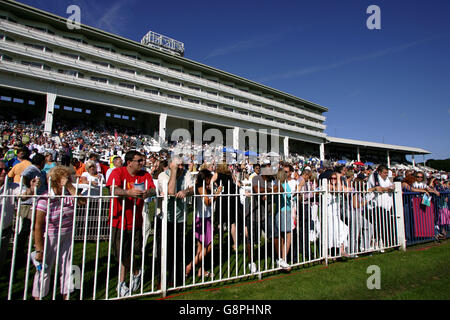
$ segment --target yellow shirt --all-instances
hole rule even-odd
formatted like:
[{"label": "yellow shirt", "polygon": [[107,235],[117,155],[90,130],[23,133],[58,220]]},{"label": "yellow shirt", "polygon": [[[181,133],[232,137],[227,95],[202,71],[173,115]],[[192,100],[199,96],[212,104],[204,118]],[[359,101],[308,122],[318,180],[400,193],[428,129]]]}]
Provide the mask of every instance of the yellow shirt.
[{"label": "yellow shirt", "polygon": [[11,170],[8,173],[8,177],[9,177],[14,179],[14,183],[18,183],[19,185],[20,181],[22,172],[29,166],[31,165],[31,162],[27,160],[22,160],[21,162],[13,166]]}]

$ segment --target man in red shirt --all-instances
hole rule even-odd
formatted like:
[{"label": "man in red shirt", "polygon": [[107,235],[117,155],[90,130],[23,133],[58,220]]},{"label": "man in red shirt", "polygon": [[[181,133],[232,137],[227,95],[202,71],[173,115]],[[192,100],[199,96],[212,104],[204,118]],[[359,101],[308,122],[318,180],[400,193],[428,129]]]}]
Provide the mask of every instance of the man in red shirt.
[{"label": "man in red shirt", "polygon": [[140,264],[133,258],[133,276],[131,280],[130,288],[126,287],[125,278],[130,270],[133,234],[134,234],[134,241],[133,254],[137,254],[141,253],[142,247],[142,227],[143,221],[142,212],[144,204],[144,199],[156,195],[156,190],[151,175],[143,169],[145,163],[145,159],[143,155],[136,151],[128,151],[125,156],[125,162],[123,167],[116,168],[110,175],[107,182],[112,194],[119,197],[113,200],[112,234],[113,253],[117,260],[121,259],[121,266],[120,279],[118,287],[118,295],[121,297],[128,295],[130,290],[133,292],[139,289],[142,273],[138,268]]}]

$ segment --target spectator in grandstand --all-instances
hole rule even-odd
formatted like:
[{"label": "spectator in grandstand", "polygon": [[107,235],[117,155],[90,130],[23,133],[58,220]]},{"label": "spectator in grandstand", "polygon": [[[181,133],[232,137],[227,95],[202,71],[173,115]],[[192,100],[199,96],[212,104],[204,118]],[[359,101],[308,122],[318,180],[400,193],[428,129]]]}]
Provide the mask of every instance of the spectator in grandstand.
[{"label": "spectator in grandstand", "polygon": [[359,173],[358,172],[357,177],[363,179],[366,183],[371,175],[372,175],[373,171],[372,167],[368,166],[369,167],[361,167]]},{"label": "spectator in grandstand", "polygon": [[99,155],[95,153],[90,153],[86,162],[90,161],[94,162],[95,165],[98,173],[102,172],[102,170],[99,159]]},{"label": "spectator in grandstand", "polygon": [[331,256],[337,256],[339,251],[339,255],[346,257],[350,257],[346,250],[348,246],[349,229],[348,227],[341,218],[341,214],[342,206],[340,201],[343,197],[338,194],[344,190],[344,187],[339,182],[337,173],[333,172],[330,176],[329,181],[329,195],[326,204],[328,207],[328,222],[327,226],[328,230],[328,246],[331,251]]},{"label": "spectator in grandstand", "polygon": [[[112,230],[113,252],[116,259],[119,263],[120,274],[119,283],[117,289],[119,297],[123,297],[139,289],[141,280],[142,272],[138,267],[140,263],[136,262],[133,265],[133,275],[131,280],[130,278],[131,285],[127,286],[125,282],[126,275],[130,272],[131,260],[136,260],[134,255],[140,253],[142,249],[142,231],[143,219],[142,212],[144,204],[144,199],[148,198],[156,194],[156,190],[151,175],[143,169],[145,159],[141,153],[134,151],[128,151],[125,155],[125,166],[117,168],[111,173],[107,182],[107,186],[110,187],[111,194],[125,199],[114,198],[112,202],[113,207]],[[133,232],[134,234],[134,243],[132,243]]]},{"label": "spectator in grandstand", "polygon": [[82,174],[85,172],[86,172],[85,164],[83,162],[76,158],[73,158],[72,160],[72,164],[73,168],[75,171],[75,175],[77,178],[81,178]]},{"label": "spectator in grandstand", "polygon": [[335,170],[336,173],[338,178],[338,183],[342,184],[345,187],[347,187],[347,176],[346,178],[347,169],[345,166],[341,165],[342,166],[337,166]]},{"label": "spectator in grandstand", "polygon": [[[286,180],[292,192],[294,193],[297,191],[298,185],[298,181],[296,178],[295,180],[294,167],[290,164],[285,163],[282,167],[286,175]],[[291,206],[292,218],[293,219],[295,220],[297,213],[297,207],[296,203],[293,202]],[[297,197],[294,198],[297,199]]]},{"label": "spectator in grandstand", "polygon": [[[70,168],[63,166],[56,166],[49,171],[49,182],[52,188],[38,200],[36,210],[36,218],[34,231],[35,253],[34,260],[41,264],[42,270],[36,269],[33,286],[32,295],[37,301],[48,294],[51,280],[50,275],[55,264],[57,261],[56,267],[59,274],[60,272],[60,292],[66,300],[68,294],[74,290],[71,288],[70,277],[72,270],[71,253],[73,222],[74,205],[77,192],[71,181],[71,172]],[[51,195],[65,195],[64,200],[60,198],[52,198]],[[82,199],[77,199],[80,206],[86,202]],[[48,226],[46,222],[48,219]]]},{"label": "spectator in grandstand", "polygon": [[[79,182],[82,184],[90,185],[90,195],[100,195],[100,185],[104,185],[105,181],[103,175],[97,171],[97,167],[94,161],[90,160],[86,163],[86,169],[87,171],[82,173],[81,177]],[[89,194],[89,187],[88,189],[87,187],[83,189],[82,194],[85,195]]]},{"label": "spectator in grandstand", "polygon": [[112,167],[108,169],[108,171],[106,173],[106,181],[108,181],[108,179],[112,171],[116,168],[122,167],[123,165],[123,161],[121,157],[117,155],[116,155],[112,157]]},{"label": "spectator in grandstand", "polygon": [[[185,217],[186,215],[184,206],[186,197],[193,195],[194,189],[194,180],[190,172],[184,168],[183,164],[179,158],[172,158],[168,161],[164,159],[161,163],[162,169],[158,176],[158,191],[163,195],[164,186],[167,184],[168,201],[167,208],[167,256],[168,274],[169,287],[173,285],[178,286],[183,283],[184,270],[183,251],[184,230],[183,226],[186,221]],[[162,221],[163,215],[159,214],[157,220],[156,232],[157,238],[157,251],[156,255],[160,257],[161,247],[161,239]],[[161,261],[158,259],[157,269]],[[174,244],[176,249],[174,250]]]},{"label": "spectator in grandstand", "polygon": [[353,170],[347,168],[347,171],[345,176],[346,180],[346,185],[348,186],[352,186],[353,184],[353,182],[355,178],[355,174]]},{"label": "spectator in grandstand", "polygon": [[61,161],[61,165],[68,166],[70,166],[71,161],[72,157],[72,152],[71,148],[67,142],[63,142],[62,145],[62,152]]},{"label": "spectator in grandstand", "polygon": [[21,175],[24,170],[29,166],[32,164],[29,160],[29,152],[28,148],[24,147],[23,147],[18,151],[17,155],[17,159],[18,163],[14,165],[8,173],[8,177],[13,179],[14,183],[20,184]]},{"label": "spectator in grandstand", "polygon": [[157,178],[158,175],[155,173],[158,171],[159,167],[160,160],[153,156],[150,156],[146,161],[146,170],[151,174],[153,178]]},{"label": "spectator in grandstand", "polygon": [[[306,193],[304,192],[314,190],[316,184],[313,178],[313,174],[311,168],[308,166],[303,169],[301,176],[299,177],[296,191],[300,192],[297,196],[299,200],[297,212],[295,216],[295,222],[298,222],[298,226],[293,230],[293,247],[294,261],[297,261],[297,241],[294,240],[298,237],[299,239],[299,245],[302,256],[305,260],[309,255],[309,228],[314,229],[313,223],[310,218],[310,206],[313,204],[312,193]],[[297,207],[297,201],[295,201],[293,207]]]},{"label": "spectator in grandstand", "polygon": [[411,175],[407,175],[401,182],[401,185],[403,190],[409,192],[416,192],[425,193],[429,195],[429,192],[426,190],[428,189],[416,188],[412,186],[417,182],[417,179],[415,175],[409,174]]},{"label": "spectator in grandstand", "polygon": [[31,152],[29,158],[31,161],[35,155],[39,153],[37,148],[33,148],[32,150],[31,148]]},{"label": "spectator in grandstand", "polygon": [[210,162],[204,162],[200,167],[200,171],[205,169],[211,171],[209,172],[214,172],[214,164]]},{"label": "spectator in grandstand", "polygon": [[329,179],[331,175],[333,172],[332,166],[330,162],[328,161],[324,161],[322,167],[323,165],[323,170],[320,174],[318,178],[320,180],[325,179]]},{"label": "spectator in grandstand", "polygon": [[414,174],[416,180],[413,184],[414,187],[416,188],[423,189],[427,189],[426,178],[424,173],[420,171],[419,171]]},{"label": "spectator in grandstand", "polygon": [[[232,173],[226,163],[220,163],[217,167],[217,171],[215,175],[217,178],[216,182],[216,187],[223,186],[222,193],[223,196],[220,196],[215,204],[215,219],[219,224],[223,232],[227,229],[231,231],[232,243],[232,250],[237,251],[236,242],[236,220],[238,224],[240,231],[243,226],[243,213],[240,201],[238,196],[239,192],[237,184],[233,181]],[[222,245],[226,244],[222,239]],[[226,225],[226,229],[222,228]]]},{"label": "spectator in grandstand", "polygon": [[[46,173],[42,171],[45,164],[45,157],[41,154],[36,154],[33,158],[30,165],[22,172],[23,182],[23,186],[31,190],[32,194],[41,195],[46,192],[48,188],[47,183],[47,178]],[[30,232],[32,220],[33,207],[37,198],[28,197],[21,202],[18,213],[22,220],[22,226],[20,232],[17,237],[17,258],[19,262],[26,261],[27,241]],[[34,179],[37,180],[37,189],[35,194],[31,183]]]},{"label": "spectator in grandstand", "polygon": [[216,202],[218,196],[222,191],[222,186],[219,186],[215,192],[211,188],[214,184],[212,172],[207,169],[203,169],[199,171],[195,185],[197,197],[195,197],[196,204],[195,221],[195,236],[197,240],[197,251],[193,260],[187,265],[185,270],[186,276],[190,275],[194,265],[198,270],[198,277],[208,277],[212,276],[212,272],[205,271],[205,258],[211,251],[211,243],[213,235],[213,227],[211,222],[212,210],[212,204],[213,198]]},{"label": "spectator in grandstand", "polygon": [[419,171],[415,174],[416,180],[413,184],[413,187],[416,189],[426,190],[428,193],[432,193],[436,195],[437,196],[439,196],[439,193],[435,188],[428,185],[424,173],[420,171]]},{"label": "spectator in grandstand", "polygon": [[[277,206],[275,213],[274,240],[275,249],[278,257],[277,262],[277,267],[284,269],[282,270],[290,271],[291,269],[287,261],[289,260],[287,259],[291,244],[292,218],[293,193],[296,190],[291,188],[287,180],[288,173],[284,170],[279,170],[276,176],[276,183],[275,185],[279,187],[280,196],[275,199]],[[281,241],[279,242],[280,237]]]},{"label": "spectator in grandstand", "polygon": [[[420,188],[421,187],[425,184],[426,188],[423,189],[425,189],[430,193],[432,193],[439,197],[440,194],[439,193],[437,190],[435,183],[433,183],[437,180],[434,178],[430,178],[430,180],[427,184],[426,180],[425,182],[426,183],[420,184]],[[425,175],[421,172],[419,172],[416,174],[417,180],[417,185],[419,185],[420,181],[419,176],[423,176]]]},{"label": "spectator in grandstand", "polygon": [[375,224],[377,227],[377,238],[380,252],[384,253],[384,244],[386,244],[386,238],[391,234],[395,221],[393,211],[392,213],[393,199],[392,193],[394,190],[394,186],[388,177],[388,168],[384,165],[379,165],[376,171],[368,178],[367,187],[369,192],[374,192],[369,196],[371,208],[375,210],[375,216],[376,220]]},{"label": "spectator in grandstand", "polygon": [[[264,194],[277,190],[277,186],[272,187],[273,171],[268,160],[261,165],[257,163],[253,165],[254,173],[251,177],[251,183],[253,196],[251,198],[253,202],[251,207],[250,202],[244,205],[250,209],[246,211],[246,219],[245,223],[247,230],[247,250],[250,272],[253,273],[257,272],[256,265],[252,250],[250,250],[257,242],[259,238],[258,236],[263,229],[266,237],[270,242],[273,235],[272,222],[272,204],[273,196]],[[261,228],[261,231],[258,227],[258,224]]]},{"label": "spectator in grandstand", "polygon": [[437,177],[431,177],[428,184],[430,188],[434,189],[439,192],[439,190],[443,189],[443,184],[439,178]]},{"label": "spectator in grandstand", "polygon": [[0,228],[1,232],[0,245],[0,275],[2,274],[2,270],[5,262],[11,236],[13,232],[12,229],[12,225],[15,211],[14,202],[14,195],[19,195],[19,189],[17,184],[12,182],[7,183],[7,168],[6,163],[2,160],[0,160],[0,197],[5,195],[0,203]]},{"label": "spectator in grandstand", "polygon": [[44,153],[45,159],[45,165],[43,169],[44,172],[47,173],[48,173],[50,169],[56,166],[56,164],[53,160],[53,157],[51,153],[50,152],[46,152]]},{"label": "spectator in grandstand", "polygon": [[366,209],[367,202],[363,192],[366,191],[366,184],[364,180],[360,178],[356,178],[353,182],[353,187],[354,191],[352,198],[352,206],[355,210],[352,210],[352,217],[350,225],[350,251],[353,255],[353,257],[357,257],[355,252],[358,250],[365,251],[370,249],[374,241],[373,234],[374,236],[373,226],[369,220],[369,214]]},{"label": "spectator in grandstand", "polygon": [[8,163],[13,159],[14,159],[16,155],[16,151],[13,149],[9,149],[6,142],[3,142],[2,146],[1,147],[1,151],[0,156],[1,160],[5,162],[8,171],[11,168]]},{"label": "spectator in grandstand", "polygon": [[[19,142],[15,142],[13,148],[14,149],[10,149],[5,153],[4,158],[5,162],[6,160],[7,169],[9,170],[14,166],[22,161],[21,159],[18,159],[18,154],[20,150],[24,148],[24,146]],[[27,154],[29,154],[29,150],[27,147]]]}]

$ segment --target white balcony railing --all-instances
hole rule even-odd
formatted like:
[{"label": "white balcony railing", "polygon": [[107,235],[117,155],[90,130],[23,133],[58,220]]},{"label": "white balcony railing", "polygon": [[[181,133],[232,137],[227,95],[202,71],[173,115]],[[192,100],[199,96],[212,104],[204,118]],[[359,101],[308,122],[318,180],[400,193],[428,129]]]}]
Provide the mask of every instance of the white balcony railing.
[{"label": "white balcony railing", "polygon": [[[77,60],[55,53],[47,52],[17,43],[11,43],[0,40],[0,49],[4,51],[34,59],[38,59],[43,60],[49,63],[54,63],[65,66],[71,69],[75,68],[104,76],[109,76],[121,81],[129,81],[139,85],[151,86],[186,95],[209,100],[219,103],[255,112],[264,114],[283,119],[286,119],[286,115],[282,113],[274,111],[270,111],[266,109],[237,101],[214,95],[204,92],[152,79],[141,75],[131,74],[116,68],[113,69],[108,67],[98,65],[88,61]],[[325,130],[326,126],[301,118],[293,117],[288,119],[290,120],[305,125]]]},{"label": "white balcony railing", "polygon": [[[0,61],[0,71],[4,71],[21,75],[27,77],[32,77],[39,78],[43,80],[56,82],[84,88],[102,91],[106,91],[112,94],[120,95],[135,99],[140,99],[159,104],[178,107],[178,108],[202,112],[211,113],[211,108],[207,106],[186,101],[152,94],[132,89],[125,88],[118,85],[103,83],[84,78],[79,78],[72,76],[51,71],[45,70],[30,66],[26,66],[15,62],[4,61]],[[264,119],[258,119],[259,124],[274,128],[325,138],[326,133],[305,129]],[[221,110],[221,116],[227,117],[234,120],[238,119],[244,121],[251,122],[255,122],[255,118],[249,115],[245,115],[235,112]]]},{"label": "white balcony railing", "polygon": [[0,29],[13,33],[19,36],[41,41],[83,53],[92,55],[106,59],[112,62],[121,63],[148,71],[193,83],[224,92],[240,97],[244,97],[254,101],[266,104],[299,114],[299,115],[311,117],[320,121],[325,121],[326,117],[311,112],[260,96],[223,85],[209,80],[203,79],[190,75],[171,70],[167,68],[151,64],[147,62],[134,59],[121,55],[117,53],[109,52],[99,49],[91,45],[75,42],[56,35],[52,35],[17,24],[6,21],[0,21]]}]

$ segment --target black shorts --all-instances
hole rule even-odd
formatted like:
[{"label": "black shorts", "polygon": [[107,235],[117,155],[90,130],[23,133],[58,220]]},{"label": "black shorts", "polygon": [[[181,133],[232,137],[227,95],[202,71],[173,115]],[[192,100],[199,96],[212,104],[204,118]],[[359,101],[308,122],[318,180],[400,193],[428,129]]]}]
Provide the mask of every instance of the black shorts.
[{"label": "black shorts", "polygon": [[[123,230],[122,247],[120,247],[121,241],[122,230],[118,228],[112,227],[112,236],[111,238],[113,250],[113,254],[117,261],[119,261],[121,253],[121,259],[122,263],[126,268],[130,269],[131,254],[133,235],[132,230]],[[134,231],[134,243],[133,254],[134,256],[142,254],[142,228],[136,228]],[[136,262],[134,262],[134,266],[136,266]]]}]

